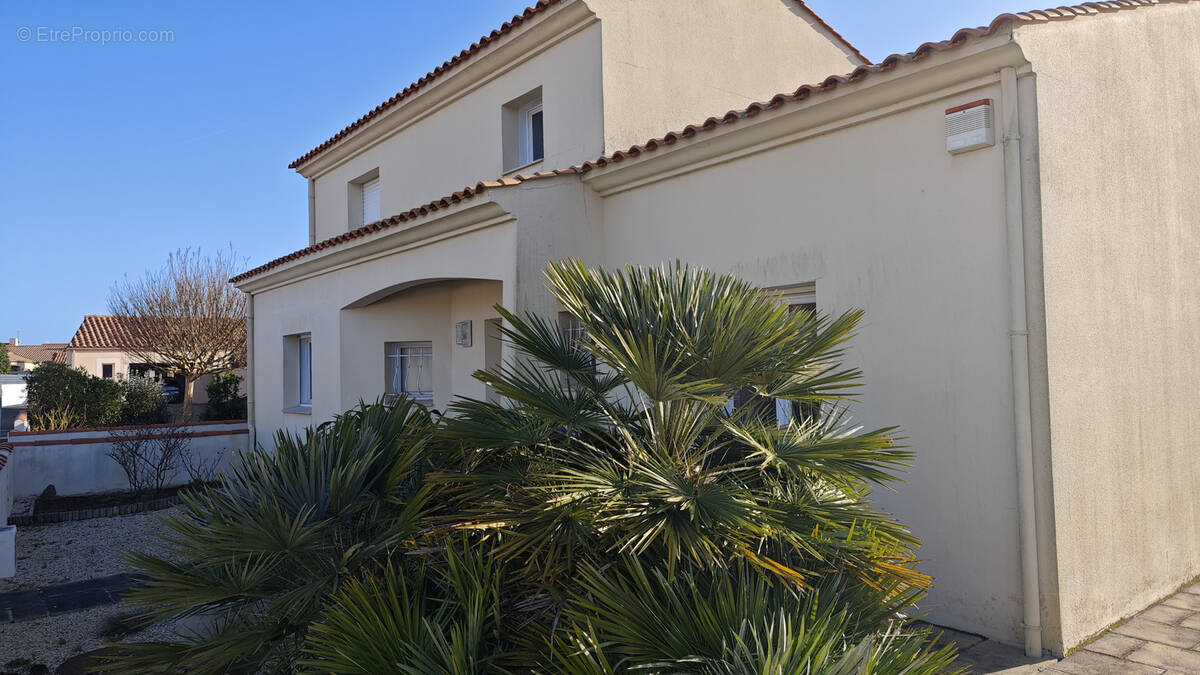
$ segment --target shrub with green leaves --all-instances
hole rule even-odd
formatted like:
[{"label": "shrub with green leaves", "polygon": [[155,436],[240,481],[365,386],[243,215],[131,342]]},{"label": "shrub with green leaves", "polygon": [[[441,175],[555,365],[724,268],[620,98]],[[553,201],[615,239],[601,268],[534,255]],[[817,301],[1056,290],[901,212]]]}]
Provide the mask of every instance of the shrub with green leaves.
[{"label": "shrub with green leaves", "polygon": [[[791,312],[775,296],[736,278],[681,266],[605,272],[569,262],[549,265],[546,279],[558,302],[583,323],[584,335],[566,333],[546,318],[501,311],[514,358],[479,377],[502,401],[459,399],[437,423],[400,402],[401,416],[378,406],[360,409],[301,437],[280,435],[277,454],[256,453],[171,521],[174,561],[138,558],[151,581],[136,597],[160,620],[214,611],[221,617],[211,632],[185,645],[136,647],[143,658],[122,662],[126,671],[247,672],[254,669],[332,673],[811,673],[939,674],[954,659],[952,649],[935,650],[908,617],[930,583],[914,562],[915,535],[870,502],[871,490],[893,485],[913,454],[898,444],[896,428],[861,429],[850,420],[848,405],[862,375],[841,362],[861,312],[828,316]],[[383,491],[333,490],[347,475],[368,476],[385,446]],[[806,412],[780,424],[775,416],[777,400]]]},{"label": "shrub with green leaves", "polygon": [[206,391],[208,398],[207,408],[204,414],[204,419],[211,420],[241,420],[246,418],[247,410],[247,397],[239,394],[242,378],[230,370],[213,374],[211,381],[206,386]]},{"label": "shrub with green leaves", "polygon": [[122,645],[123,656],[104,671],[112,673],[227,673],[290,672],[313,622],[317,620],[331,593],[418,536],[435,488],[423,480],[433,425],[429,412],[405,400],[394,407],[362,406],[320,426],[298,434],[280,432],[274,440],[274,452],[259,449],[237,456],[213,486],[183,495],[183,505],[166,518],[165,554],[129,554],[130,561],[151,580],[131,595],[133,605],[144,608],[147,623],[204,615],[211,618],[200,632],[175,643]]},{"label": "shrub with green leaves", "polygon": [[133,376],[121,383],[123,401],[120,416],[120,425],[146,425],[166,423],[170,421],[170,415],[162,384],[151,378]]},{"label": "shrub with green leaves", "polygon": [[74,369],[65,364],[46,362],[30,373],[26,380],[28,409],[32,429],[37,430],[112,426],[119,422],[123,403],[122,389],[119,383],[90,375],[82,368]]}]

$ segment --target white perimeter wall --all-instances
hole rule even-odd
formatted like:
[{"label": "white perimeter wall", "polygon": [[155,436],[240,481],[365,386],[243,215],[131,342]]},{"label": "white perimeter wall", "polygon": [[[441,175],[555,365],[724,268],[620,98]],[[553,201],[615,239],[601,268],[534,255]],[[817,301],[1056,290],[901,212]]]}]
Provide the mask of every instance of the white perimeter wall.
[{"label": "white perimeter wall", "polygon": [[[129,486],[126,476],[118,464],[106,454],[112,446],[107,439],[115,432],[109,428],[52,432],[15,432],[11,437],[13,453],[0,475],[11,474],[11,492],[8,498],[37,496],[49,485],[53,484],[58,495],[73,495],[128,490]],[[247,429],[245,422],[198,423],[184,428],[190,437],[190,450],[199,458],[212,459],[221,454],[220,468],[224,468],[233,455],[246,449]],[[121,428],[117,433],[161,434],[171,428],[160,425],[136,428]],[[167,486],[183,485],[191,480],[182,468],[168,480]]]}]

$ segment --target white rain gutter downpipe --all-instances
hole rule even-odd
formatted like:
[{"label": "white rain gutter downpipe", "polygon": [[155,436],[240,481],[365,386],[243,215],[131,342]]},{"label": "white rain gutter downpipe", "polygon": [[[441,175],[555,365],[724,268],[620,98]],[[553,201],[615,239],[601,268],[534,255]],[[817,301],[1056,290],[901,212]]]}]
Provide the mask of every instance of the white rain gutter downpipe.
[{"label": "white rain gutter downpipe", "polygon": [[1017,76],[1014,67],[1001,69],[1001,82],[1004,166],[1005,209],[1008,249],[1010,292],[1010,333],[1018,496],[1019,534],[1021,562],[1024,647],[1026,656],[1040,658],[1042,654],[1042,638],[1035,496],[1029,365],[1029,334],[1026,303],[1025,243],[1021,165],[1021,142]]},{"label": "white rain gutter downpipe", "polygon": [[247,292],[247,322],[246,343],[247,362],[246,379],[247,401],[248,450],[253,451],[256,447],[255,393],[254,380],[254,295]]}]

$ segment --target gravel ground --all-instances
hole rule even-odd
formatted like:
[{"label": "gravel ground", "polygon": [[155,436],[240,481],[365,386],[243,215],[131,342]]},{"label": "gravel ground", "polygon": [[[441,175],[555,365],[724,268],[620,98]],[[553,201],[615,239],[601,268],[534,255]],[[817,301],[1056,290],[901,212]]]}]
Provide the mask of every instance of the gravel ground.
[{"label": "gravel ground", "polygon": [[[8,579],[0,579],[0,593],[29,589],[105,576],[130,571],[121,554],[124,549],[151,552],[159,545],[158,534],[165,530],[158,517],[171,511],[157,512],[44,525],[17,527],[17,575]],[[13,623],[0,623],[0,671],[28,672],[33,664],[44,664],[53,671],[62,661],[76,654],[103,646],[110,617],[128,612],[119,605],[111,605],[46,618]],[[125,641],[155,641],[169,639],[173,632],[173,625],[155,627],[127,637]]]},{"label": "gravel ground", "polygon": [[[38,663],[47,666],[51,672],[65,660],[77,654],[102,647],[106,638],[104,634],[110,617],[123,612],[118,604],[58,616],[15,623],[0,623],[0,669],[5,671],[26,672]],[[168,640],[175,634],[171,624],[163,624],[127,637],[127,642],[150,642]]]},{"label": "gravel ground", "polygon": [[0,593],[29,589],[111,575],[130,570],[121,555],[124,549],[147,552],[158,546],[158,535],[165,529],[158,519],[159,515],[169,513],[170,509],[156,512],[43,525],[17,527],[17,575],[0,581]]}]

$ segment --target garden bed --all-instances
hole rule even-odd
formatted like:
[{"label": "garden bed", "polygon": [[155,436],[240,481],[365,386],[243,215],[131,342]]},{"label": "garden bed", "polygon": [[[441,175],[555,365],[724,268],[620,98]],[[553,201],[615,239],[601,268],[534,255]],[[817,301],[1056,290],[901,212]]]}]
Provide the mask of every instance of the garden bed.
[{"label": "garden bed", "polygon": [[117,492],[64,496],[40,496],[22,511],[15,506],[8,524],[19,526],[65,522],[95,518],[118,516],[161,510],[178,504],[180,500],[179,493],[189,486],[165,488],[152,498],[130,492]]}]

